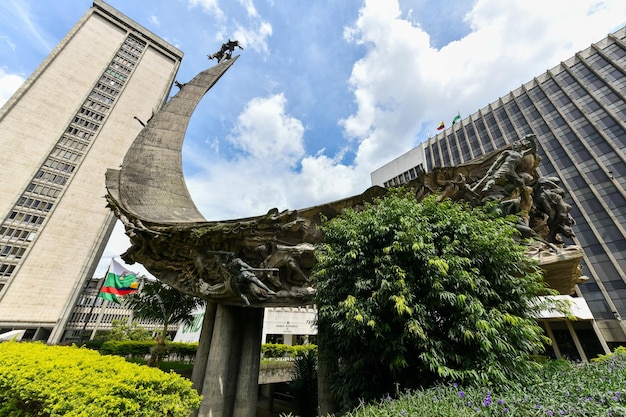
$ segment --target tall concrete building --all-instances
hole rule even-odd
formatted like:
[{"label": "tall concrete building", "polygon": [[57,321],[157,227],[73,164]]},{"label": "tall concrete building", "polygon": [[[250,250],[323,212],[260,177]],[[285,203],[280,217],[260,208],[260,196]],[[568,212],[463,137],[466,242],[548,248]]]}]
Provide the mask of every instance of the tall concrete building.
[{"label": "tall concrete building", "polygon": [[[581,340],[591,340],[594,332],[612,347],[626,342],[626,214],[626,28],[622,28],[471,115],[455,123],[409,152],[372,173],[372,183],[391,187],[413,179],[420,170],[430,171],[434,166],[448,166],[463,163],[505,146],[529,133],[536,133],[541,157],[540,174],[544,176],[557,176],[567,193],[566,200],[572,207],[571,213],[576,222],[574,243],[584,248],[584,274],[590,277],[589,281],[578,286],[577,294],[585,299],[593,315],[593,327],[578,324],[576,330]],[[568,332],[561,332],[558,337],[568,344]]]},{"label": "tall concrete building", "polygon": [[92,277],[114,225],[114,219],[103,198],[106,193],[104,182],[106,169],[121,164],[126,151],[143,126],[137,119],[145,122],[166,100],[182,58],[182,52],[100,0],[95,0],[93,5],[0,110],[0,330],[26,329],[24,338],[59,342],[71,311],[85,283]]}]

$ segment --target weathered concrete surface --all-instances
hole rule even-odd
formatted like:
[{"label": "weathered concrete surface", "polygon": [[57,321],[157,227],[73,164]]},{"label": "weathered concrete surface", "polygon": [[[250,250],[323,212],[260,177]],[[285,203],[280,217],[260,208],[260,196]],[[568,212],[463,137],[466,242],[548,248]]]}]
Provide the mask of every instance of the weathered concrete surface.
[{"label": "weathered concrete surface", "polygon": [[183,85],[181,91],[166,103],[163,108],[152,117],[130,147],[119,170],[108,169],[106,185],[109,191],[130,215],[138,219],[160,223],[201,222],[206,221],[197,209],[190,196],[184,180],[182,169],[182,147],[187,126],[191,116],[200,100],[206,93],[235,62],[238,56],[219,64],[200,73],[189,82]]},{"label": "weathered concrete surface", "polygon": [[290,382],[292,379],[294,368],[294,361],[285,361],[283,362],[278,362],[262,364],[261,365],[259,376],[259,385],[286,382]]},{"label": "weathered concrete surface", "polygon": [[202,391],[203,399],[197,414],[198,417],[254,417],[257,403],[258,380],[260,365],[261,339],[263,316],[263,309],[218,305],[215,318]]}]

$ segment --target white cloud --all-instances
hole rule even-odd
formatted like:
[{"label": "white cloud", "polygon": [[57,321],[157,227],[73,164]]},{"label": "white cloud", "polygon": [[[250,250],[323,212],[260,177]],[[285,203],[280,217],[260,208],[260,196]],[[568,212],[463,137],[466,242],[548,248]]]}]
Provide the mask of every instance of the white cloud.
[{"label": "white cloud", "polygon": [[[419,132],[431,125],[433,130],[442,119],[449,123],[459,110],[463,116],[482,107],[564,59],[588,45],[587,37],[601,40],[607,27],[618,24],[625,14],[615,9],[617,2],[600,3],[595,9],[588,6],[566,7],[566,0],[549,9],[538,4],[528,7],[528,0],[511,1],[504,5],[499,0],[478,0],[466,18],[473,29],[468,35],[439,49],[431,48],[429,34],[402,17],[397,3],[389,0],[366,0],[354,25],[345,29],[345,39],[366,47],[363,58],[355,62],[349,81],[357,108],[354,113],[340,122],[348,139],[357,143],[356,157],[352,166],[342,163],[342,155],[330,156],[321,151],[314,155],[305,155],[306,132],[301,121],[287,114],[287,98],[282,94],[249,100],[228,140],[244,154],[229,160],[221,156],[187,180],[192,195],[202,212],[212,220],[258,215],[273,207],[295,209],[328,202],[363,192],[369,185],[370,172],[414,146]],[[571,27],[584,27],[585,35],[576,35],[579,40],[572,42]],[[299,164],[301,170],[293,171],[294,164]]]},{"label": "white cloud", "polygon": [[3,7],[3,24],[9,25],[14,27],[18,27],[23,40],[25,40],[41,49],[43,51],[47,53],[51,50],[56,41],[50,38],[33,20],[33,15],[30,4],[26,2],[13,0],[5,0]]},{"label": "white cloud", "polygon": [[25,79],[18,75],[6,73],[3,69],[0,68],[0,106],[4,105],[4,104],[15,92],[22,84]]},{"label": "white cloud", "polygon": [[273,165],[277,162],[283,162],[292,167],[304,154],[303,143],[302,143],[304,128],[300,121],[285,114],[286,98],[281,94],[264,98],[255,98],[248,103],[243,111],[239,116],[233,134],[228,138],[235,146],[241,149],[254,158],[260,160],[271,160]]},{"label": "white cloud", "polygon": [[224,13],[220,7],[217,0],[188,0],[189,7],[192,8],[197,6],[203,9],[207,13],[213,16],[219,20],[224,20]]},{"label": "white cloud", "polygon": [[466,17],[472,30],[468,35],[439,49],[432,48],[427,32],[401,17],[397,1],[383,0],[366,0],[355,23],[344,31],[345,40],[367,47],[365,56],[354,64],[349,83],[353,90],[357,111],[340,122],[347,137],[359,141],[356,164],[370,171],[389,161],[414,145],[419,132],[429,126],[433,129],[443,119],[447,124],[458,111],[464,116],[479,109],[563,60],[605,36],[609,30],[623,23],[626,16],[626,5],[619,1],[578,1],[556,0],[548,2],[533,0],[478,0]]},{"label": "white cloud", "polygon": [[159,25],[160,27],[160,22],[157,16],[155,15],[151,15],[149,19],[152,24],[158,27]]}]

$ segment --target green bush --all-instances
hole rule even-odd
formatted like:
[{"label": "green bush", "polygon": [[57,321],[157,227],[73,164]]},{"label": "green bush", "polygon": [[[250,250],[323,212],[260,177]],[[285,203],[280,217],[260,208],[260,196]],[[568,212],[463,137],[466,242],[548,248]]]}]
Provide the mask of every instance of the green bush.
[{"label": "green bush", "polygon": [[414,194],[402,191],[390,191],[386,197],[357,211],[349,209],[321,226],[325,242],[316,249],[315,276],[318,340],[328,358],[334,361],[329,366],[331,388],[343,409],[358,404],[359,397],[370,401],[401,389],[416,389],[447,381],[505,384],[523,377],[538,367],[529,355],[542,352],[548,340],[535,319],[541,308],[537,296],[555,292],[547,288],[538,266],[526,253],[527,247],[516,242],[515,216],[502,218],[494,205],[474,208],[447,200],[439,202],[434,196],[417,203]]},{"label": "green bush", "polygon": [[[101,354],[114,355],[134,358],[143,357],[150,354],[153,347],[158,343],[154,340],[148,341],[116,341],[111,340],[101,343],[99,350]],[[194,361],[199,343],[184,343],[176,342],[172,343],[166,342],[167,349],[165,353],[169,355],[173,356],[172,360],[177,360]]]},{"label": "green bush", "polygon": [[175,342],[167,344],[170,345],[170,355],[176,356],[176,360],[189,361],[194,361],[195,357],[198,347],[198,343],[188,343]]},{"label": "green bush", "polygon": [[118,341],[110,340],[103,343],[100,348],[100,354],[113,355],[128,357],[142,357],[150,354],[150,349],[157,343],[154,341]]},{"label": "green bush", "polygon": [[191,386],[191,382],[173,373],[168,374],[156,369],[129,363],[122,358],[111,356],[101,356],[98,352],[73,346],[49,346],[39,343],[6,342],[0,344],[0,415],[15,417],[43,416],[47,417],[110,416],[154,416],[187,417],[199,406],[201,398]]},{"label": "green bush", "polygon": [[300,345],[290,345],[282,344],[268,343],[262,345],[262,358],[268,359],[273,358],[292,358],[301,357],[305,355],[307,351],[312,351],[317,352],[317,346],[312,344]]}]

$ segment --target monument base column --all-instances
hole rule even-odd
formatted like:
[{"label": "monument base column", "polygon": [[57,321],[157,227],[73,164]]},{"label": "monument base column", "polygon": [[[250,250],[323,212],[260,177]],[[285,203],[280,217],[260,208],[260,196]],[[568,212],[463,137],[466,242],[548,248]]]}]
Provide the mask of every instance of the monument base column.
[{"label": "monument base column", "polygon": [[216,311],[206,369],[202,391],[203,399],[198,412],[198,417],[254,417],[256,413],[261,347],[261,340],[264,310],[260,308],[241,307],[218,305]]}]

